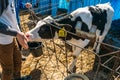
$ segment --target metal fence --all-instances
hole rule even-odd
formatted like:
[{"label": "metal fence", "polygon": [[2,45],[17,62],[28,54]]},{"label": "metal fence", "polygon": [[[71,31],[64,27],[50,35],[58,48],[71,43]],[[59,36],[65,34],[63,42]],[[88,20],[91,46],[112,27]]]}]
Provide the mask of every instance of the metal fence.
[{"label": "metal fence", "polygon": [[[120,48],[115,46],[110,45],[105,43],[100,43],[100,44],[105,46],[105,49],[109,48],[114,50],[110,50],[113,52],[110,52],[103,54],[100,55],[93,52],[93,50],[92,53],[96,56],[96,60],[98,61],[95,62],[96,66],[94,75],[92,78],[94,80],[100,80],[96,78],[98,77],[96,76],[100,75],[98,74],[101,69],[101,68],[106,69],[108,70],[110,74],[109,75],[108,77],[107,75],[107,80],[113,80],[113,76],[116,76],[114,77],[119,78],[120,76]],[[61,58],[57,56],[59,55],[54,50],[53,48],[53,53],[54,53],[56,54],[52,54],[52,56],[50,56],[51,54],[50,51],[51,49],[47,47],[48,54],[47,56],[49,56],[49,59],[41,69],[44,73],[46,76],[46,78],[44,79],[49,80],[55,80],[51,78],[54,77],[55,73],[56,74],[54,70],[53,71],[51,77],[48,79],[49,74],[48,76],[47,73],[44,71],[46,66],[48,65],[46,64],[53,63],[52,65],[55,65],[55,68],[60,72],[59,76],[60,75],[64,76],[59,80],[63,79],[62,80],[66,77],[70,75],[66,72],[66,73],[62,71],[59,67],[59,63],[62,63],[62,65],[64,65],[64,67],[67,71],[69,62],[68,59],[68,55],[64,55],[66,56],[64,57],[66,62],[66,64],[65,64],[60,61],[63,61],[59,59]],[[53,18],[58,18],[59,16],[62,17],[62,16],[68,14],[66,13],[62,13],[58,15],[57,16],[58,8],[58,2],[57,0],[53,3],[55,4],[50,3],[49,4],[47,0],[43,0],[46,1],[44,5],[42,2],[42,6],[38,8],[34,8],[33,11],[38,11],[34,13],[39,14],[43,15],[39,17],[41,18],[46,14],[44,13],[48,14],[45,16],[49,15],[53,15],[55,17]],[[27,11],[27,15],[22,14],[21,21],[22,28],[25,33],[26,31],[30,29],[25,30],[27,29],[25,28],[29,28],[27,24],[29,21],[28,17],[30,16],[29,10],[24,10],[26,11],[21,11],[21,13],[26,13]],[[52,42],[54,43],[53,45],[54,47],[55,45],[59,46],[60,49],[63,45],[61,46],[62,45],[58,45],[55,43],[54,42],[54,39]],[[51,59],[51,58],[54,55],[56,59],[55,60],[57,61],[53,62]],[[80,69],[80,73],[85,74],[83,70],[82,72],[82,68],[80,66],[81,71]],[[40,59],[38,59],[36,65],[40,64]],[[91,52],[91,51],[86,49],[87,48],[82,48],[84,49],[88,51],[88,53]],[[104,58],[107,57],[107,59],[103,61],[102,59]],[[80,47],[76,45],[73,45],[80,48],[82,47]],[[67,51],[62,52],[66,54],[69,54],[65,52]],[[74,8],[76,7],[72,8],[72,10],[76,9]],[[74,44],[70,43],[68,43],[72,45]],[[112,66],[108,66],[111,64],[112,64]],[[35,68],[37,68],[41,67],[39,66],[37,67]],[[59,50],[62,51],[63,51],[63,49]],[[81,61],[83,61],[82,58]],[[47,46],[47,44],[45,45]]]}]

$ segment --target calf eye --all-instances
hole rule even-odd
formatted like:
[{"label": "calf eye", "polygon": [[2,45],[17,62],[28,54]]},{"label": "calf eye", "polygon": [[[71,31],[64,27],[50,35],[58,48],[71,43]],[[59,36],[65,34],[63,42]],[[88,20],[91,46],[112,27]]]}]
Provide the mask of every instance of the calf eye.
[{"label": "calf eye", "polygon": [[73,16],[71,15],[69,15],[69,18],[73,18]]},{"label": "calf eye", "polygon": [[41,27],[40,30],[41,31],[45,31],[47,29],[45,27]]}]

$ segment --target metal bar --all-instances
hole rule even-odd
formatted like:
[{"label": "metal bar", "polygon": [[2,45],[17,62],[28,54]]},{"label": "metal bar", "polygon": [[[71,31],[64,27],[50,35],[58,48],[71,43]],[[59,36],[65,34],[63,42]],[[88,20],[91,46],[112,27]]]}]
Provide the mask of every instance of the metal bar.
[{"label": "metal bar", "polygon": [[[117,73],[116,68],[118,67],[119,63],[119,59],[116,57],[115,61],[113,62],[115,62],[113,67],[112,70],[113,70],[110,75],[110,79],[112,79],[112,77],[111,77],[115,72],[116,71]],[[118,54],[115,56],[120,56]]]},{"label": "metal bar", "polygon": [[[110,67],[103,65],[105,64],[102,64],[100,65],[106,68],[111,71],[113,71],[113,69],[109,68]],[[120,72],[115,71],[115,73],[119,74],[120,76]]]},{"label": "metal bar", "polygon": [[97,69],[94,75],[93,80],[96,80],[96,77],[98,73],[99,69],[101,65],[100,66],[101,62],[101,58],[98,56],[97,56],[99,61],[98,64]]},{"label": "metal bar", "polygon": [[112,45],[108,44],[102,42],[102,43],[97,41],[97,43],[99,43],[110,47],[120,50],[120,48]]},{"label": "metal bar", "polygon": [[115,54],[119,52],[120,52],[120,50],[113,52],[101,55],[100,56],[100,57],[104,57],[110,55]]},{"label": "metal bar", "polygon": [[95,41],[96,34],[94,33],[87,32],[77,29],[76,28],[76,33],[77,35],[82,37],[83,38],[89,39],[93,41]]},{"label": "metal bar", "polygon": [[119,67],[115,70],[118,71],[120,68],[120,66],[117,66]]},{"label": "metal bar", "polygon": [[104,65],[112,59],[114,58],[114,56],[110,58],[103,63]]},{"label": "metal bar", "polygon": [[114,56],[115,58],[120,59],[120,56]]}]

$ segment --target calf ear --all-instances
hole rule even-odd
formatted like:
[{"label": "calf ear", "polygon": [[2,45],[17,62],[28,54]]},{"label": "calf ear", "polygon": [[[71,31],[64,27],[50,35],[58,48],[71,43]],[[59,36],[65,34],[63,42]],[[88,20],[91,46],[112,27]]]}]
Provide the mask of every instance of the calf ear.
[{"label": "calf ear", "polygon": [[61,28],[65,27],[63,28],[67,31],[71,31],[72,27],[71,25],[67,24],[60,24],[56,22],[53,23]]},{"label": "calf ear", "polygon": [[71,31],[72,27],[71,25],[67,24],[63,24],[59,26],[62,28],[65,27],[63,28],[67,31]]}]

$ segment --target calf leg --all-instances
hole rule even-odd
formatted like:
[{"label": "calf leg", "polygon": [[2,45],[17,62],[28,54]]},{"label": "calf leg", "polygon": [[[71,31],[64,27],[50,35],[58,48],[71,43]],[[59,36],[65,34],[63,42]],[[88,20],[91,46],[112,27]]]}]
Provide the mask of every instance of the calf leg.
[{"label": "calf leg", "polygon": [[91,41],[87,39],[83,40],[85,41],[79,40],[79,42],[75,45],[79,45],[80,47],[81,48],[77,47],[76,48],[74,52],[73,50],[73,60],[69,67],[69,71],[72,72],[73,72],[73,68],[75,67],[77,60],[78,57],[82,49],[83,48],[88,45],[88,43]]},{"label": "calf leg", "polygon": [[96,48],[96,53],[99,53],[100,49],[100,46],[108,32],[111,26],[111,21],[110,21],[105,24],[105,28],[101,36],[97,37],[100,38],[98,40],[99,42]]},{"label": "calf leg", "polygon": [[98,39],[99,42],[96,48],[96,53],[99,53],[100,49],[101,42],[105,39],[104,38],[103,36],[99,36],[99,41]]},{"label": "calf leg", "polygon": [[94,49],[96,53],[97,41],[99,41],[100,31],[101,30],[96,30],[96,40],[93,47],[93,51]]}]

